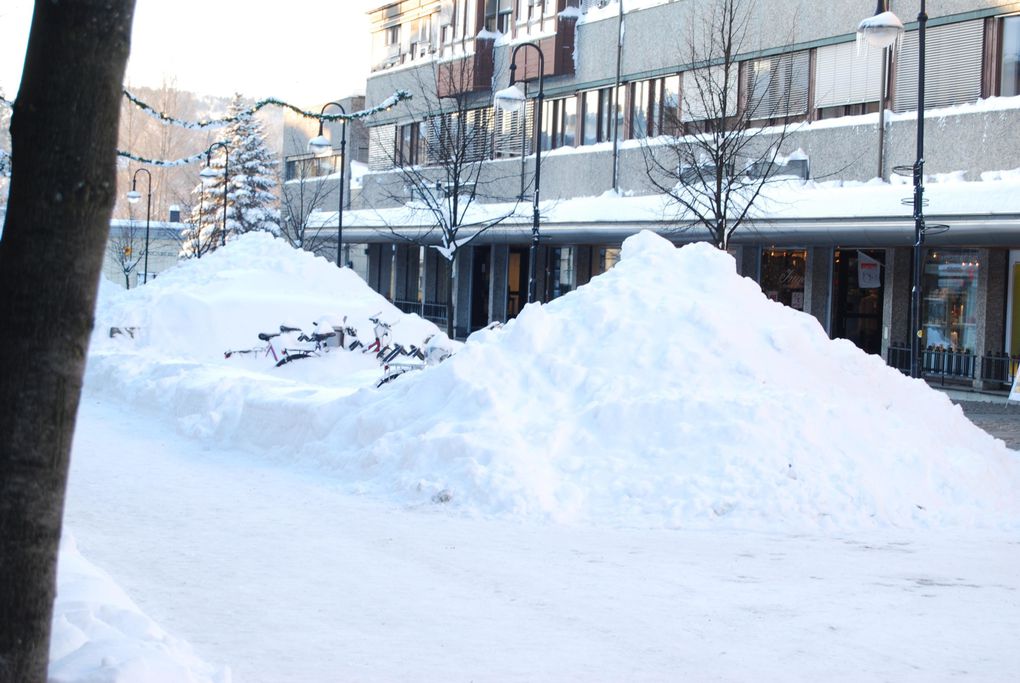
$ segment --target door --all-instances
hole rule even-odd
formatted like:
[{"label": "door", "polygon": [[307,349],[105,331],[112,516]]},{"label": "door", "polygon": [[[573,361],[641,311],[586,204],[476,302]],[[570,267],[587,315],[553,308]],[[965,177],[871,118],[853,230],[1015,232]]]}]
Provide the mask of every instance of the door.
[{"label": "door", "polygon": [[833,274],[833,336],[850,340],[866,352],[876,354],[881,352],[881,336],[884,299],[884,264],[885,252],[881,250],[866,250],[844,249],[835,251]]}]

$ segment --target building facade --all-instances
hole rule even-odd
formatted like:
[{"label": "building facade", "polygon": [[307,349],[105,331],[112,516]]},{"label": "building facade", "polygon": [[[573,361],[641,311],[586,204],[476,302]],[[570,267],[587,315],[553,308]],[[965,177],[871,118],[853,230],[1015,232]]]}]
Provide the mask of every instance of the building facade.
[{"label": "building facade", "polygon": [[[678,244],[710,237],[689,214],[634,208],[664,195],[649,170],[649,156],[675,141],[713,133],[708,100],[695,95],[733,69],[719,90],[723,127],[745,115],[753,124],[746,132],[776,146],[774,170],[797,208],[764,201],[726,245],[743,274],[758,281],[766,295],[815,316],[827,331],[905,368],[912,276],[911,178],[900,175],[916,158],[918,87],[918,0],[892,0],[891,7],[907,27],[899,45],[887,51],[858,45],[855,29],[875,8],[869,0],[761,0],[739,3],[739,42],[726,58],[718,48],[718,0],[583,0],[408,0],[381,4],[372,12],[374,69],[367,85],[365,107],[372,107],[399,90],[410,91],[414,99],[367,121],[367,173],[345,219],[345,233],[364,256],[366,281],[400,305],[442,322],[447,315],[447,288],[455,286],[457,336],[518,313],[527,296],[532,203],[540,170],[540,236],[533,278],[541,301],[562,295],[613,265],[623,238],[642,229],[653,229]],[[1011,186],[1020,161],[1020,3],[997,0],[946,0],[928,4],[925,86],[926,133],[924,151],[928,226],[922,272],[923,367],[931,378],[999,389],[1011,379],[1013,366],[1003,355],[1020,353],[1020,308],[1014,303],[1020,254],[1020,186]],[[449,195],[451,155],[438,142],[449,129],[482,131],[466,154],[478,166],[467,187],[498,225],[480,232],[450,265],[430,243],[439,243],[427,217],[379,222],[422,200],[413,177]],[[507,87],[514,52],[516,80],[526,82],[524,115],[493,109],[493,93]],[[716,168],[697,157],[677,169],[677,184],[700,182]],[[619,200],[599,216],[582,208],[608,194]]]}]

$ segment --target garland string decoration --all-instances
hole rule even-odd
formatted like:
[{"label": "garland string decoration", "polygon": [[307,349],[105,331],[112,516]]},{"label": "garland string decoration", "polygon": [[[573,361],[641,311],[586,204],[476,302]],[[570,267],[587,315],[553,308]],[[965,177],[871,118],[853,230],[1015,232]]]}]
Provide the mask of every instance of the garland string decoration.
[{"label": "garland string decoration", "polygon": [[[165,125],[173,125],[188,129],[197,130],[224,127],[241,119],[252,115],[264,107],[272,105],[288,109],[303,117],[327,122],[360,120],[390,109],[401,102],[413,98],[407,90],[398,90],[374,107],[349,114],[323,114],[306,111],[296,106],[276,98],[267,98],[260,100],[247,109],[234,115],[217,119],[194,122],[175,118],[155,109],[125,89],[123,93],[127,99],[145,112]],[[201,152],[175,160],[150,159],[122,150],[117,150],[118,156],[151,166],[164,167],[183,166],[200,161],[211,153],[212,146]],[[11,155],[0,149],[0,174],[9,174],[11,165]],[[14,102],[0,95],[0,105],[13,109]]]},{"label": "garland string decoration", "polygon": [[175,118],[157,110],[125,89],[123,94],[127,99],[152,117],[167,125],[173,125],[194,130],[224,127],[242,118],[249,117],[264,107],[272,105],[288,109],[303,117],[327,122],[360,120],[390,109],[398,103],[413,98],[407,90],[399,90],[374,107],[349,114],[321,114],[308,111],[276,98],[267,98],[260,100],[250,107],[234,115],[217,119],[193,122]]}]

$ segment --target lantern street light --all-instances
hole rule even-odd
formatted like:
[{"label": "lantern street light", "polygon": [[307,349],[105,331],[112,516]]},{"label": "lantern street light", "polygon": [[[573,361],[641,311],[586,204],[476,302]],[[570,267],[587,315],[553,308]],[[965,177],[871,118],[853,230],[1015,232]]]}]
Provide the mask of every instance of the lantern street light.
[{"label": "lantern street light", "polygon": [[532,238],[529,253],[529,272],[528,303],[534,302],[536,295],[537,250],[540,238],[540,219],[539,210],[541,159],[541,149],[542,143],[539,131],[542,119],[542,105],[544,97],[544,55],[540,46],[533,42],[526,42],[515,45],[511,55],[509,86],[495,93],[493,97],[494,106],[506,112],[518,112],[524,118],[526,106],[526,92],[516,84],[516,60],[519,50],[528,47],[533,48],[537,51],[539,60],[538,91],[535,97],[534,121],[535,135],[535,183],[533,197],[533,211]]},{"label": "lantern street light", "polygon": [[[920,377],[920,345],[922,333],[921,316],[921,292],[923,261],[923,247],[926,229],[923,211],[924,200],[923,195],[925,79],[925,43],[927,18],[925,0],[920,0],[920,10],[918,16],[918,77],[916,155],[912,170],[914,192],[913,197],[914,239],[912,264],[913,270],[910,323],[910,377]],[[888,0],[878,0],[875,15],[860,22],[858,29],[859,37],[874,47],[885,48],[892,46],[904,32],[904,26],[898,17],[888,9]]]},{"label": "lantern street light", "polygon": [[219,175],[210,165],[212,151],[218,147],[222,147],[224,151],[223,192],[223,224],[221,236],[221,246],[225,246],[226,241],[227,223],[227,193],[229,177],[229,164],[228,166],[229,153],[227,145],[223,142],[216,142],[211,145],[207,151],[207,162],[206,166],[200,173],[200,175],[203,185],[210,187],[215,183]]},{"label": "lantern street light", "polygon": [[150,230],[151,206],[151,174],[147,169],[138,168],[132,177],[132,184],[131,189],[127,194],[128,202],[134,204],[140,200],[141,195],[136,189],[136,182],[138,173],[145,172],[147,180],[147,198],[144,260],[143,269],[143,284],[147,283]]},{"label": "lantern street light", "polygon": [[[346,151],[347,121],[346,112],[343,106],[337,102],[328,102],[320,112],[320,116],[325,113],[326,108],[333,106],[337,107],[344,116],[342,120],[340,149],[341,153],[341,168],[338,213],[338,237],[336,262],[338,267],[343,267],[343,262],[341,257],[342,237],[342,218],[344,205],[345,191]],[[323,135],[323,121],[320,117],[318,135],[310,140],[307,148],[317,156],[326,156],[332,152],[332,146],[329,140]]]}]

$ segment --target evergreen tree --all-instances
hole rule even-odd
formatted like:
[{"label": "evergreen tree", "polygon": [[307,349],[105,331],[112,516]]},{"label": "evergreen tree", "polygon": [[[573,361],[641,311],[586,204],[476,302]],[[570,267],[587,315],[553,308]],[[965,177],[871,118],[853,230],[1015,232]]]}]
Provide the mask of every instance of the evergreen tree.
[{"label": "evergreen tree", "polygon": [[[228,237],[254,231],[265,231],[280,234],[280,217],[277,198],[275,194],[277,161],[266,145],[261,123],[252,115],[243,115],[226,129],[226,141],[230,150],[228,202]],[[235,117],[245,108],[241,96],[237,94],[231,107],[230,114]]]},{"label": "evergreen tree", "polygon": [[222,141],[229,151],[229,158],[224,159],[224,148],[218,147],[219,154],[212,158],[210,165],[219,175],[207,186],[198,185],[192,192],[202,198],[192,211],[192,227],[184,232],[181,256],[186,257],[198,257],[222,245],[223,216],[224,168],[227,172],[226,239],[251,231],[265,231],[280,234],[280,218],[277,198],[273,192],[276,186],[276,160],[266,146],[261,123],[250,114],[241,114],[245,108],[242,96],[238,94],[231,105],[229,115],[237,118],[224,131]]}]

